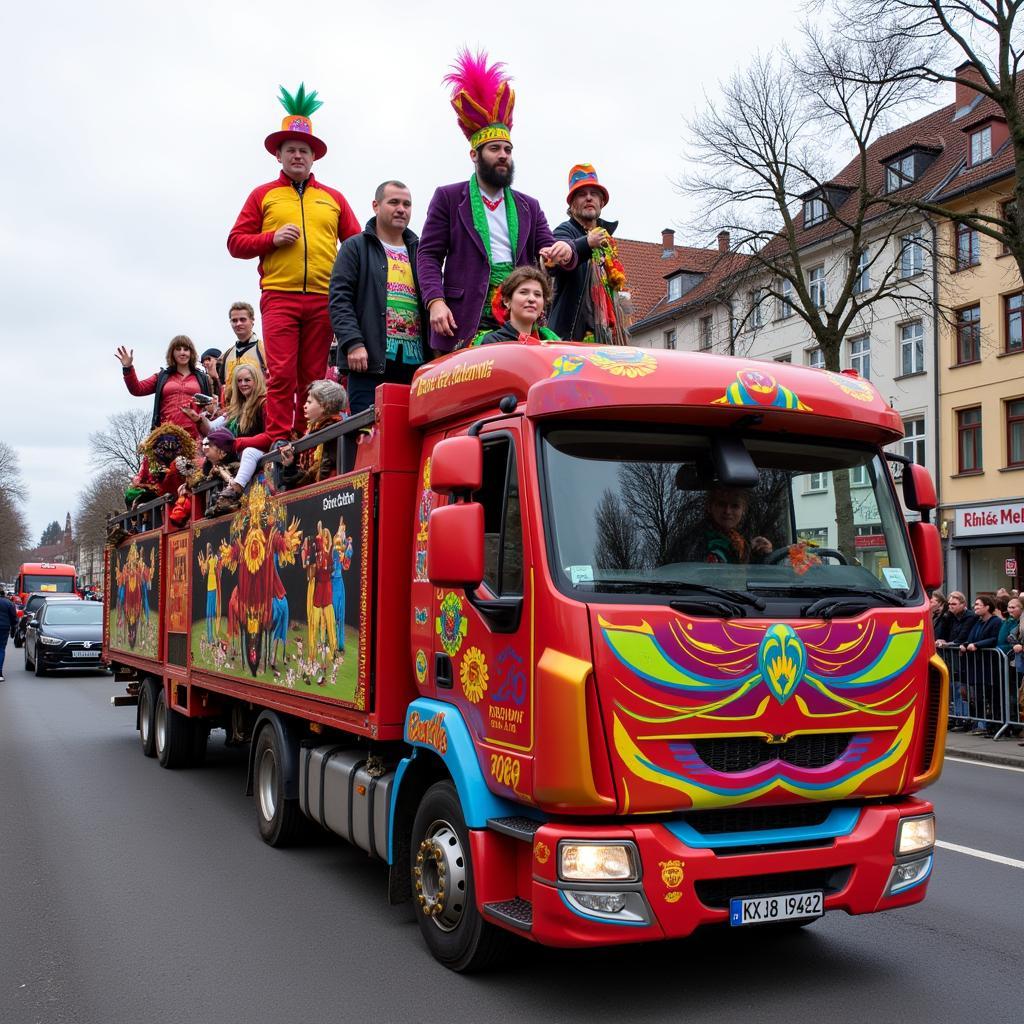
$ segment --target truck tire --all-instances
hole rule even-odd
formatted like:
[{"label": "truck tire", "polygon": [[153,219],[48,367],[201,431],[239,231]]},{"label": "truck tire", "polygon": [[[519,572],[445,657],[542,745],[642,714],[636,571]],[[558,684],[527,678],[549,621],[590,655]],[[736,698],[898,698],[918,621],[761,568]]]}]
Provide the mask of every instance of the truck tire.
[{"label": "truck tire", "polygon": [[306,834],[305,820],[300,809],[298,799],[285,799],[282,767],[284,760],[275,728],[268,723],[260,731],[255,741],[256,745],[253,763],[253,784],[259,832],[264,842],[273,847],[291,846]]},{"label": "truck tire", "polygon": [[468,832],[456,790],[452,782],[445,780],[434,784],[426,791],[414,818],[411,842],[411,864],[414,907],[421,933],[430,951],[439,962],[455,972],[470,972],[484,968],[508,948],[512,937],[484,919],[476,907]]},{"label": "truck tire", "polygon": [[155,726],[154,718],[157,695],[157,682],[151,678],[146,678],[141,685],[139,692],[138,719],[138,729],[143,756],[151,758],[156,757]]},{"label": "truck tire", "polygon": [[190,766],[192,751],[192,724],[187,717],[168,707],[165,688],[161,687],[158,692],[154,708],[154,740],[157,758],[161,766],[168,769],[176,769]]}]

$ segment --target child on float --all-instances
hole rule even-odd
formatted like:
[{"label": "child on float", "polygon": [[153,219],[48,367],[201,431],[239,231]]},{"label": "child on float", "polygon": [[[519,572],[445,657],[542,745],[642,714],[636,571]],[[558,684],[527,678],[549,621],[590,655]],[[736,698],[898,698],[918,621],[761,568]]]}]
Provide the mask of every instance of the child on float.
[{"label": "child on float", "polygon": [[[336,440],[326,444],[321,444],[296,454],[292,445],[288,443],[280,448],[282,470],[281,477],[282,489],[289,490],[324,480],[334,475],[337,470],[335,460]],[[346,417],[347,403],[347,392],[341,385],[329,380],[317,380],[310,385],[304,407],[305,418],[308,425],[306,436],[340,422]]]},{"label": "child on float", "polygon": [[559,340],[557,336],[546,327],[537,326],[552,298],[552,288],[547,274],[535,267],[524,266],[514,269],[498,288],[492,311],[501,325],[497,330],[482,332],[469,344],[475,346],[501,342],[540,343]]},{"label": "child on float", "polygon": [[270,447],[270,437],[265,431],[265,407],[267,390],[265,378],[259,366],[246,362],[239,362],[233,367],[231,377],[225,389],[225,405],[222,414],[211,420],[206,413],[196,414],[184,407],[182,411],[194,421],[201,436],[208,437],[213,430],[227,428],[237,439],[236,451],[240,453],[237,473],[221,497],[222,512],[233,511],[239,507],[241,494],[255,473],[259,460]]},{"label": "child on float", "polygon": [[239,463],[236,457],[236,438],[229,429],[219,427],[209,431],[206,437],[206,461],[198,483],[214,480],[215,486],[206,493],[206,516],[210,517],[220,515],[237,509],[238,503],[230,489],[239,468]]}]

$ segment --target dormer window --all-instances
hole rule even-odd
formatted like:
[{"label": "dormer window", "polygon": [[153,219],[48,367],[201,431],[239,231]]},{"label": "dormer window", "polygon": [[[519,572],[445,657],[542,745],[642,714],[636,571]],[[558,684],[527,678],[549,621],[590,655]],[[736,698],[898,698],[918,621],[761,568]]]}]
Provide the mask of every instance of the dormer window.
[{"label": "dormer window", "polygon": [[819,196],[805,200],[804,205],[803,218],[804,226],[807,227],[821,222],[827,219],[829,215],[828,207],[824,199]]},{"label": "dormer window", "polygon": [[683,293],[683,279],[681,273],[668,278],[668,293],[667,297],[670,302],[680,299]]},{"label": "dormer window", "polygon": [[970,134],[970,162],[973,166],[988,160],[992,155],[992,129],[990,125],[986,126]]},{"label": "dormer window", "polygon": [[915,181],[915,154],[910,153],[890,163],[886,169],[886,192],[896,192]]}]

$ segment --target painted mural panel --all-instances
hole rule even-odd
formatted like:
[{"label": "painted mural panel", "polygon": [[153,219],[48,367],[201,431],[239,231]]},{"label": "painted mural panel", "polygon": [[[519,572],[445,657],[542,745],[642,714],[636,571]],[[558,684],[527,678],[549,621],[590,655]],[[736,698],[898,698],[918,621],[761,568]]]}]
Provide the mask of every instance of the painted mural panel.
[{"label": "painted mural panel", "polygon": [[364,711],[367,705],[368,655],[368,573],[370,486],[368,473],[333,479],[296,497],[276,494],[260,479],[250,487],[238,512],[231,519],[193,525],[191,654],[193,668],[332,699]]},{"label": "painted mural panel", "polygon": [[160,547],[160,533],[154,533],[148,536],[136,537],[110,553],[108,592],[115,596],[108,620],[108,645],[111,649],[148,658],[157,658],[159,653]]}]

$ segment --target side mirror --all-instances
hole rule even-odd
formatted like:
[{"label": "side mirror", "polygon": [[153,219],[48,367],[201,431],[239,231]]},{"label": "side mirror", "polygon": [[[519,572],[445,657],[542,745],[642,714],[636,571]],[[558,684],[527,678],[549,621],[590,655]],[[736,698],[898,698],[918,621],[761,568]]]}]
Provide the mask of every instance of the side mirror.
[{"label": "side mirror", "polygon": [[443,439],[435,446],[431,455],[430,476],[430,488],[438,494],[470,493],[481,489],[483,476],[482,457],[482,443],[479,437],[469,435]]},{"label": "side mirror", "polygon": [[923,586],[928,593],[940,586],[943,578],[941,541],[938,530],[934,524],[923,522],[914,522],[909,524],[911,544],[919,575]]},{"label": "side mirror", "polygon": [[483,579],[484,554],[484,513],[482,504],[470,502],[444,506],[431,511],[428,527],[427,556],[427,576],[434,586],[465,588],[477,588]]},{"label": "side mirror", "polygon": [[931,476],[925,468],[917,463],[903,466],[902,481],[904,502],[908,508],[920,512],[926,523],[930,512],[937,507],[937,498],[934,483]]}]

